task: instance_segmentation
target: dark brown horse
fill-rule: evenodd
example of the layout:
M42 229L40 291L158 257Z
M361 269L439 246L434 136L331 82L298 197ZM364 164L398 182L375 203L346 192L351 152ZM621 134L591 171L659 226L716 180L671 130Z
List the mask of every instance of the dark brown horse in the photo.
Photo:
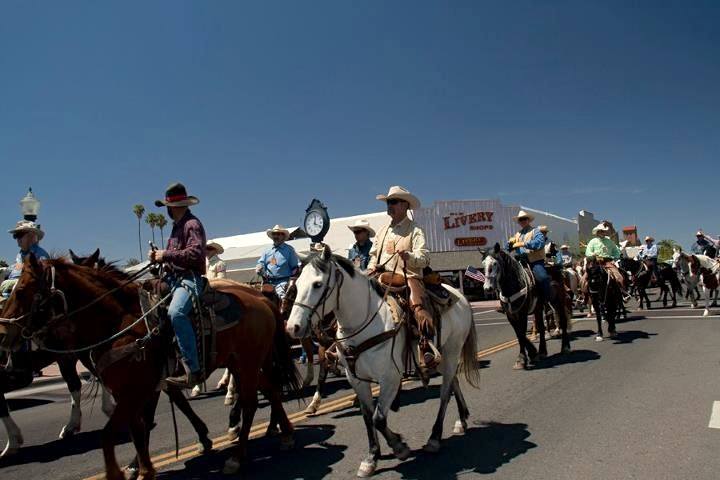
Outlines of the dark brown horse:
M76 350L89 347L104 385L111 390L116 401L115 411L103 430L102 442L107 478L113 480L125 478L114 455L117 433L129 427L138 458L141 479L153 479L156 473L150 460L147 429L152 419L147 418L146 411L156 397L156 388L163 378L170 351L168 336L157 332L154 318L141 312L139 285L132 283L125 274L74 265L59 258L41 263L31 254L26 257L23 273L4 312L6 318L0 324L0 347L15 347L23 337L32 337L41 348L57 350ZM227 366L240 384L240 397L234 408L241 411L243 420L238 443L231 458L226 462L226 473L236 472L246 456L248 435L257 407L257 389L263 390L270 400L285 442L292 440L292 427L282 407L282 389L297 390L299 379L291 359L279 313L273 305L252 289L224 280L212 284L234 296L244 307L244 318L237 325L218 334L216 365L209 365L209 371L219 366ZM168 328L165 322L159 326L162 331Z

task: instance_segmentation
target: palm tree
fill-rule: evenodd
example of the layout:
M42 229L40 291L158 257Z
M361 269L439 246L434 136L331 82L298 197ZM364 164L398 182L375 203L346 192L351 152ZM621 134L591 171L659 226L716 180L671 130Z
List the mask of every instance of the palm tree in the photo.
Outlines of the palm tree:
M148 213L145 219L146 223L150 226L152 234L152 240L154 244L155 242L155 237L154 230L157 225L157 215L154 213Z
M138 236L139 244L140 260L142 260L142 250L141 227L141 220L143 216L145 211L145 207L141 204L137 204L133 206L133 213L137 216L138 222Z
M160 231L161 237L161 243L164 247L165 244L164 239L164 234L163 230L165 226L166 226L168 222L166 216L165 218L164 214L161 213L156 215L156 224Z

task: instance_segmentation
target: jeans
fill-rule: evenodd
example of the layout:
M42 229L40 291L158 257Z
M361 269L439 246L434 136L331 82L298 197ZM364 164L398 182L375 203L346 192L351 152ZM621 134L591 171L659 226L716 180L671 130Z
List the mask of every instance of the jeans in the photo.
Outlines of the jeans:
M281 300L283 300L287 292L287 290L289 282L287 280L276 283L273 282L274 288L276 293Z
M190 292L195 292L196 288L196 282L194 278L188 276L175 283L173 290L173 295L168 309L168 313L177 339L181 355L191 372L195 373L200 371L195 332L189 315L192 311L193 307L192 296Z
M552 293L551 280L546 270L544 265L544 261L540 261L531 264L531 268L536 281L540 287L543 297L544 301L549 302L552 300Z

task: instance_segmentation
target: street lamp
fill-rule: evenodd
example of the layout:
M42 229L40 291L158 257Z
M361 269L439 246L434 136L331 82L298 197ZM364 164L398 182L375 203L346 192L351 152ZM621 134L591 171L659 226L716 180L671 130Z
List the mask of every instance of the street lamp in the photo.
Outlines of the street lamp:
M40 206L40 202L35 196L31 188L29 188L28 192L22 200L20 201L21 211L24 219L29 221L36 222L37 216Z

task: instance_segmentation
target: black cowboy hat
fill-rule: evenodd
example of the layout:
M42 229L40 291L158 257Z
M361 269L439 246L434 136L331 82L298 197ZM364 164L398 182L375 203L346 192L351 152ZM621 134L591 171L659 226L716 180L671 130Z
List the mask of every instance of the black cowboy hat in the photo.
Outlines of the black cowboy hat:
M173 183L167 188L164 200L155 200L155 207L169 206L167 207L182 207L195 205L199 203L199 199L196 197L187 195L186 187L180 183Z

